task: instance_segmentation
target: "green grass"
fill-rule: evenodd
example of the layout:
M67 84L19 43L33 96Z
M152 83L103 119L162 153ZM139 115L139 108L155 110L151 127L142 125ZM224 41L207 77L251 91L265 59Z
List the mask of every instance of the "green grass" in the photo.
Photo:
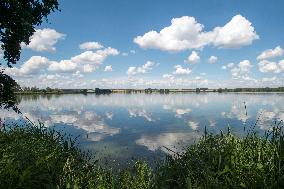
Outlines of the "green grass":
M282 127L282 122L274 125L273 129L262 136L257 135L254 131L249 132L243 137L238 137L229 131L215 135L210 133L205 132L203 137L196 143L188 147L184 153L173 156L167 156L163 161L157 162L156 167L152 168L145 162L138 161L133 163L133 165L121 170L113 170L110 168L101 167L98 162L91 162L86 155L77 148L73 140L59 133L47 129L41 124L34 126L28 125L24 128L15 126L7 127L2 127L0 131L0 188L97 188L101 189L110 188L135 189L158 188L277 188L284 188L284 141Z

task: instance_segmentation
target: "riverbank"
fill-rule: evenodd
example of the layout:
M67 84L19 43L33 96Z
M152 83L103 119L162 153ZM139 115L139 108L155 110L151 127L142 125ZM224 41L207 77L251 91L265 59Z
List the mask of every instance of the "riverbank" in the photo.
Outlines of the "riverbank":
M184 89L158 89L154 88L154 89L150 88L144 89L102 89L98 88L92 89L52 89L48 87L45 89L40 89L36 87L29 88L25 87L23 88L19 87L15 92L15 94L86 94L91 93L100 94L121 93L143 93L148 94L157 93L161 94L178 93L205 93L209 92L224 93L284 93L284 87L271 88L265 87L267 88L230 88L232 89L224 88L212 89L206 88Z
M251 128L247 128L246 136L241 138L228 131L215 135L205 132L203 136L199 142L187 147L185 153L177 154L173 156L168 155L163 161L157 162L156 166L152 167L148 166L147 162L139 161L130 163L130 166L121 170L116 170L100 166L99 162L91 162L89 156L80 151L76 146L74 141L62 134L46 128L41 124L22 127L15 125L2 125L0 133L0 183L3 188L138 188L233 188L280 188L284 186L284 137L282 129L284 123L280 122L274 125L272 131L268 132L263 136L258 136L256 132Z

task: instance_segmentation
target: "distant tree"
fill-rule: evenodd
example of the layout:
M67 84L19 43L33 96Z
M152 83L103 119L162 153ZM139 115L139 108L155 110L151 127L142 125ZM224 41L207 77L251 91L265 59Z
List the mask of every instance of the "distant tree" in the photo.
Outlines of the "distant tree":
M51 92L53 90L49 87L47 87L46 90L46 92Z

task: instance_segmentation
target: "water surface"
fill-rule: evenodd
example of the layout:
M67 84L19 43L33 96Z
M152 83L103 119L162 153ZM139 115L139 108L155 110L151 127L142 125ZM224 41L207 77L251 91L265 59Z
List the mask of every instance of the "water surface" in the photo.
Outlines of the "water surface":
M205 127L212 132L218 132L221 130L225 130L229 127L236 133L242 134L244 128L254 124L258 119L256 129L260 133L270 128L274 120L284 120L284 94L269 94L203 93L198 94L192 93L184 93L182 94L138 94L84 95L79 94L39 96L28 95L20 97L20 102L19 107L25 116L34 122L40 121L44 123L46 127L54 128L78 138L79 145L82 149L90 151L98 158L104 158L121 162L134 158L152 159L157 157L161 157L166 153L181 152L185 145L190 144L197 140L202 134ZM19 122L23 121L21 116L11 111L1 110L1 119L5 118L5 122L14 121Z

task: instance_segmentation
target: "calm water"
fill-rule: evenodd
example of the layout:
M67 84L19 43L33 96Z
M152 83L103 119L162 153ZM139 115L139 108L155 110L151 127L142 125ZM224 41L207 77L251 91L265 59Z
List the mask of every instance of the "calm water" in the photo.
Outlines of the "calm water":
M166 95L154 94L134 94L88 95L30 96L22 96L19 106L24 115L34 122L41 121L47 126L64 132L78 138L80 147L93 153L99 158L105 158L122 162L133 157L138 158L150 159L154 157L159 157L166 153L171 153L165 147L177 151L181 151L185 145L194 142L201 136L205 126L213 132L218 132L225 129L229 126L237 133L243 133L244 124L248 126L254 124L257 118L259 118L258 124L256 129L261 132L270 128L274 120L284 120L284 94L221 94L211 93L201 94L189 93L187 94L170 94ZM1 110L0 112L2 120L5 116L5 122L14 121L20 122L24 120L18 115L13 112ZM246 103L247 111L245 108Z

